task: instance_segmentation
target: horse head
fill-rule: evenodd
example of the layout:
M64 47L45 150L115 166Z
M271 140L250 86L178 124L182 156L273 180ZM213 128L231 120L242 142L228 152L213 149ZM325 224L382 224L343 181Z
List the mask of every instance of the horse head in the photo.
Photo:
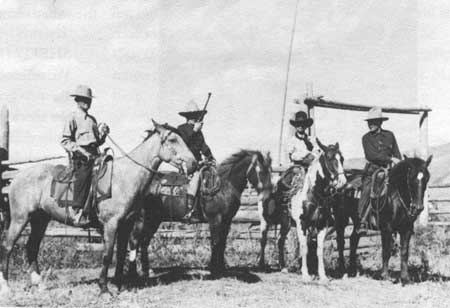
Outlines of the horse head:
M408 209L409 215L412 217L417 217L421 213L424 208L424 195L430 176L428 168L432 159L432 155L425 161L419 158L409 158L404 154L404 159L399 165L403 164L406 166L405 171L405 179L403 183L404 188L398 187L403 199L403 202ZM401 186L401 183L397 184Z
M197 164L195 158L181 137L176 129L172 127L167 124L160 124L153 120L154 130L151 135L157 134L160 141L160 145L159 149L158 154L159 159L165 162L170 164L179 169L187 169L184 171L188 174L192 173L195 169Z
M269 198L271 194L273 189L271 176L272 170L271 164L272 160L269 152L264 157L261 152L256 151L251 153L251 160L246 172L246 176L248 180L258 193L260 201L263 201Z
M319 160L324 177L328 178L330 186L335 189L339 190L345 185L347 181L345 176L344 171L343 165L344 159L340 151L338 142L333 145L326 146L320 142L319 138L316 138L317 143L323 152L320 157Z

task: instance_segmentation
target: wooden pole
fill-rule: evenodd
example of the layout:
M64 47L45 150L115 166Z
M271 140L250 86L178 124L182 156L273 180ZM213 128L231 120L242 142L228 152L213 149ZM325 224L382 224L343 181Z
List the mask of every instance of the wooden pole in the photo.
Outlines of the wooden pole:
M8 160L9 156L9 112L7 106L3 105L0 110L0 227L2 231L5 226L7 217L6 212L8 208L8 200L5 195L1 194L5 185L6 181L2 180L2 174L8 167L8 165L3 165L4 161Z
M299 2L299 0L297 0L296 3L293 23L291 33L289 50L287 64L285 83L283 102L282 114L280 132L279 140L278 155L278 162L280 166L282 162L282 152L283 134L286 106L287 94L289 79L290 66L291 62L292 52L296 26L297 14Z
M0 111L0 159L1 161L10 159L9 158L9 112L6 106L4 105L3 105Z
M308 116L314 121L312 125L309 129L309 134L311 138L311 140L315 140L316 136L315 119L315 111L314 106L308 105L307 104L308 108Z
M428 135L428 111L424 111L421 115L419 123L420 153L421 157L426 160L429 154ZM427 189L424 196L424 209L420 215L419 220L419 224L422 226L427 226L429 219L429 210L428 193Z

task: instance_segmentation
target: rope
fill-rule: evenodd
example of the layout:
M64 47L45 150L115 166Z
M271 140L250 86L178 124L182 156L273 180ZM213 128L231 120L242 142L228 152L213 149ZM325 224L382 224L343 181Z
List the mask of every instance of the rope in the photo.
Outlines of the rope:
M157 171L150 167L148 167L138 162L126 153L109 135L107 135L107 137L110 141L122 154L123 155L137 165L145 169L150 172L156 173Z

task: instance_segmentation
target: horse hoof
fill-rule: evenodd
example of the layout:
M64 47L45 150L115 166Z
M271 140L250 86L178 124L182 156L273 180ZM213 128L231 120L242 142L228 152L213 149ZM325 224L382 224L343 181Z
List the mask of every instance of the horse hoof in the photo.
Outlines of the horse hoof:
M281 269L281 273L286 274L288 273L288 269L285 267Z
M402 276L401 281L402 286L404 286L411 283L411 281L409 277L403 277Z
M322 284L326 284L330 282L330 279L328 277L324 276L320 276L319 278L319 282Z
M342 280L347 280L349 278L348 274L344 274L342 277Z
M390 278L389 273L385 272L384 271L381 275L381 280L390 280Z
M33 271L30 276L31 281L31 285L34 286L35 286L39 285L42 281L41 274L40 276L37 272Z
M106 298L111 298L113 297L113 293L107 288L106 287L102 289L99 294L99 298L105 299Z
M312 278L309 274L305 275L302 274L302 281L306 283L308 283L312 281Z

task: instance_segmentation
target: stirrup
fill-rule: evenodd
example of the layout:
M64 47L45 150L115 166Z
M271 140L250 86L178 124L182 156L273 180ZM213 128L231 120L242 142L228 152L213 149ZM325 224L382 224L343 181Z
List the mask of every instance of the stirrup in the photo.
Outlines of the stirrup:
M358 235L363 235L367 234L368 230L368 223L364 222L365 223L360 223L356 231Z

